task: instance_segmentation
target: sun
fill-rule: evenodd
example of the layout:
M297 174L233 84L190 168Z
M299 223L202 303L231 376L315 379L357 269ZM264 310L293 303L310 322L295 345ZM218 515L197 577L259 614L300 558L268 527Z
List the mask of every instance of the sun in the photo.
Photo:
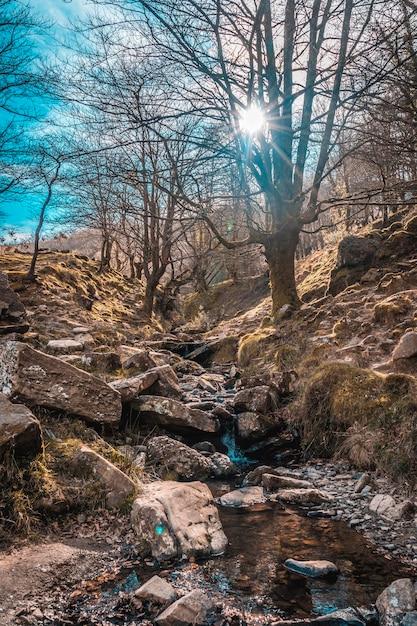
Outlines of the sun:
M252 106L242 111L239 122L241 130L246 133L251 134L255 134L261 130L265 123L265 116L262 110L258 106L252 105Z

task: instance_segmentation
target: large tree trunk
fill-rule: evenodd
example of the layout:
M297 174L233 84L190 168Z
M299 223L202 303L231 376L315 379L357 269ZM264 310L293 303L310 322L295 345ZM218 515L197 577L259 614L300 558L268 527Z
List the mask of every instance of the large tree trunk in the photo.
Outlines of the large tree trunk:
M295 253L299 238L300 230L298 226L284 227L277 233L266 236L264 242L265 254L269 269L272 301L272 315L275 315L283 305L289 304L297 308L300 306L301 302L298 296L295 281Z
M143 302L142 309L146 316L150 318L154 310L154 303L156 290L158 283L151 279L147 279L144 298Z

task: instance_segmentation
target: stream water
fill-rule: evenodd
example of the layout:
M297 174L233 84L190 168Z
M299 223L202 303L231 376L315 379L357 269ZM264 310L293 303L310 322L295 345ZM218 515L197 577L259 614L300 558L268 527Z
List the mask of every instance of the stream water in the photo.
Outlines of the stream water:
M342 522L329 519L311 519L298 510L284 510L274 502L244 509L220 508L220 517L230 544L225 554L214 558L186 561L169 567L153 565L129 571L117 587L107 591L102 601L109 601L120 591L132 591L156 573L163 576L184 593L196 588L203 589L208 595L223 606L223 615L237 616L232 623L262 626L281 619L298 619L327 614L340 608L357 607L371 608L380 592L394 580L413 575L405 566L376 552L372 545ZM323 559L333 561L339 568L340 574L335 581L308 579L289 573L283 565L287 557L304 560ZM218 484L211 487L219 493L222 489ZM142 623L131 618L130 624ZM111 624L126 623L110 620ZM101 602L102 610L106 610Z

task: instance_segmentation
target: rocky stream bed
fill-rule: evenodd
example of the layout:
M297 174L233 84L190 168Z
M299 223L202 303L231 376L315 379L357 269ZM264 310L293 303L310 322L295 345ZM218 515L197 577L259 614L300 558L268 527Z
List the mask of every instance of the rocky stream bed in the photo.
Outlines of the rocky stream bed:
M0 342L0 404L3 427L0 454L11 448L17 457L66 447L59 433L59 419L42 424L29 408L40 407L79 417L106 435L106 450L129 460L129 468L140 472L129 475L94 449L95 439L66 450L68 473L94 476L104 492L103 508L92 513L71 513L70 497L63 488L54 499L38 503L40 510L54 511L35 544L11 543L0 559L0 625L92 625L186 626L191 623L224 626L306 624L361 626L416 626L417 524L415 495L406 485L396 486L380 473L359 473L345 461L328 462L300 455L298 432L285 417L298 379L293 371L285 371L244 378L233 363L203 368L205 346L174 337L122 346L111 352L95 351L91 328L73 324L73 337L52 340L39 351L13 333Z

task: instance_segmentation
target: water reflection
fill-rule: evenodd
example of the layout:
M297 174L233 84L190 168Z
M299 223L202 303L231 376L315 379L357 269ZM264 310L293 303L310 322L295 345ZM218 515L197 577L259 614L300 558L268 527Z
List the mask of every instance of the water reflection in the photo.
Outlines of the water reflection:
M274 504L263 510L220 508L221 520L230 544L226 555L207 562L202 566L207 578L233 593L244 596L261 597L265 603L289 616L305 617L312 614L323 614L349 606L370 606L382 590L394 580L410 574L405 567L376 553L370 544L355 531L346 527L344 523L331 520L307 518L295 511L291 512L284 511ZM283 564L288 557L303 560L325 559L333 562L340 568L340 575L336 581L331 583L322 580L306 579L285 570Z

